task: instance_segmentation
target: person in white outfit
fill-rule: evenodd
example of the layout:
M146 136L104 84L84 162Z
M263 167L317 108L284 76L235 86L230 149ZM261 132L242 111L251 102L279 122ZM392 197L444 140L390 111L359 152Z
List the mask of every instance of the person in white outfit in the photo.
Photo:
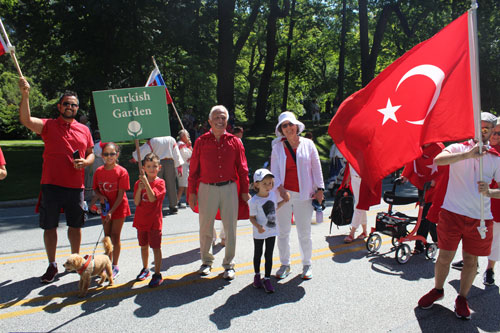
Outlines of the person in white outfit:
M344 243L351 243L354 239L357 228L361 225L363 230L361 234L356 239L363 239L367 237L367 211L362 209L355 208L351 222L349 235L344 238ZM350 181L353 193L354 199L354 207L356 207L359 201L360 188L361 182L361 178L354 168L349 165L349 169L350 175L346 181L348 183L350 177Z
M303 267L302 279L312 279L311 261L312 253L311 220L313 211L312 198L322 202L324 198L324 185L321 166L318 152L312 140L299 136L305 127L303 123L297 120L292 112L287 111L280 114L275 131L277 138L272 142L271 171L275 176L275 184L274 188L282 199L286 202L277 213L277 220L279 232L278 243L281 265L276 274L277 278L282 279L290 274L290 247L289 240L291 229L291 219L293 213L298 236Z

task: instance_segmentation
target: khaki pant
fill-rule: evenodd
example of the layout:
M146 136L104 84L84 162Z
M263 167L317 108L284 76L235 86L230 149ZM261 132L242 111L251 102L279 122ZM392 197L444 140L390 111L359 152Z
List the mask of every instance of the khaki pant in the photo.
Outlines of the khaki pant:
M177 173L173 159L162 159L160 162L162 168L161 169L158 174L158 177L163 179L165 182L166 190L169 203L169 208L172 209L177 205L177 192L176 179Z
M218 209L220 209L220 213L226 236L225 247L225 255L222 266L226 269L233 268L234 264L233 260L235 255L237 218L238 214L238 200L237 185L232 183L222 186L217 186L200 183L198 194L199 217L200 231L200 251L202 264L213 266L214 257L210 251L213 240L214 220Z

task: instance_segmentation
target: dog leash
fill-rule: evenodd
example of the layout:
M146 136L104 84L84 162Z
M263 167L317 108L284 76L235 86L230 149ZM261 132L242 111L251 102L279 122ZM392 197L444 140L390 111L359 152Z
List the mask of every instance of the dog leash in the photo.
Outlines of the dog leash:
M104 230L104 225L101 230L100 234L93 250L92 257L94 257L95 252L99 243L102 233Z

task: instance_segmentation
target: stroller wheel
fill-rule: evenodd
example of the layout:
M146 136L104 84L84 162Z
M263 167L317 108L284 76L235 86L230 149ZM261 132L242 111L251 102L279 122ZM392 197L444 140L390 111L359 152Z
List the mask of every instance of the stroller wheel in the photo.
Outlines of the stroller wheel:
M369 236L367 241L366 243L366 247L369 253L373 253L377 251L378 251L381 246L382 241L380 235L374 233Z
M393 246L396 247L398 247L400 244L398 240L400 238L394 237L392 237L391 241Z
M437 249L438 251L437 245L434 243L428 243L426 247L425 254L427 259L434 259L437 254Z
M403 264L407 263L411 256L411 251L410 246L406 244L403 244L399 246L396 251L396 259L398 263Z

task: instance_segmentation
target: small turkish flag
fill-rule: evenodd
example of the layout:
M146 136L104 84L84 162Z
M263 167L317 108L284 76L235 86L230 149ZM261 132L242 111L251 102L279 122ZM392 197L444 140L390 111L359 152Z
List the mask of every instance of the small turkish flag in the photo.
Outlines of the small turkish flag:
M428 143L460 140L474 137L474 123L469 54L468 27L468 14L466 13L451 23L430 39L417 45L385 69L364 88L352 95L343 102L330 124L328 132L343 155L358 172L362 179L372 190L378 181L407 163L414 160L422 154L421 145Z

